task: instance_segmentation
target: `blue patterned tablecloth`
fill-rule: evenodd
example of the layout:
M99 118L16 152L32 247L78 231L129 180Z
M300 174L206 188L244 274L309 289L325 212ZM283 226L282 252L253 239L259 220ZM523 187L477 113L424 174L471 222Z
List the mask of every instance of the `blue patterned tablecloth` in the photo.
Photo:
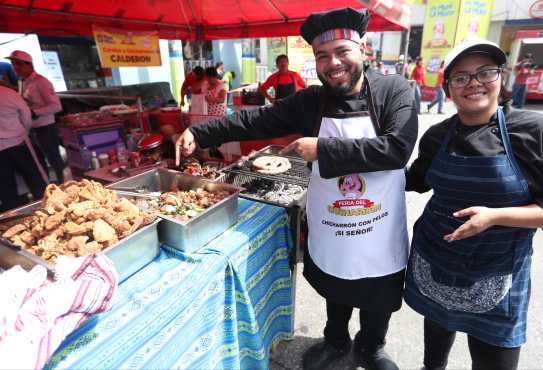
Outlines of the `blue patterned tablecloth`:
M288 260L288 253L292 245L287 217L284 209L240 199L238 223L196 253L184 253L164 246L156 259L120 285L113 308L109 311L93 317L68 336L46 365L45 369L127 369L131 368L160 369L268 369L270 345L277 340L290 339L292 326L292 289Z

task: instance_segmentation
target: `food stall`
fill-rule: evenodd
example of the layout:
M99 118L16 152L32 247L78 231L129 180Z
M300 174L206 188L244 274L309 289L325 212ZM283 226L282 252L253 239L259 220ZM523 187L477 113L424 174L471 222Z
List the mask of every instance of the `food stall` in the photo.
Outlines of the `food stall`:
M157 239L160 246L152 260L146 258L145 265L133 273L119 272L122 281L118 286L110 310L90 317L42 355L47 361L44 368L185 368L268 369L269 350L274 342L292 338L296 251L303 239L300 231L309 171L304 162L298 158L281 156L281 163L288 166L283 173L271 173L253 163L267 162L269 156L278 157L276 147L261 148L252 158L244 159L220 170L223 178L208 182L209 190L219 184L239 189L233 195L238 210L234 213L220 202L200 213L191 226L198 223L216 225L207 218L212 213L234 215L235 220L228 219L221 230L208 233L197 229L197 234L215 236L210 240L206 237L194 249L186 250L165 243L166 222L180 223L177 227L187 226L191 221L169 219L171 215L160 215L150 229L156 230L153 241L138 239L137 230L132 234L138 245L155 246ZM66 2L54 0L39 2L6 0L0 6L5 16L0 23L2 32L35 32L46 35L64 35L68 29L81 35L92 35L92 24L121 28L129 31L156 30L161 38L178 39L215 39L288 35L298 34L300 25L310 12L343 6L362 7L361 2L350 0L331 3L323 2L292 1L281 5L256 3L248 0L239 1L240 12L225 12L222 5L194 7L187 3L167 0L151 5L143 1L120 1L113 4ZM170 188L147 188L142 184L116 184L144 194L131 195L124 190L115 190L114 182L106 188L122 199L153 197L150 193L174 190ZM401 17L392 21L378 13L370 19L369 30L403 30L410 21ZM12 262L25 250L11 244L24 242L20 234L29 230L20 230L11 237L19 237L2 244L2 256L9 255ZM134 181L144 175L161 180L160 171L172 170L155 168L141 174L132 174L122 181ZM43 205L35 204L45 221L53 214L44 214ZM104 247L115 249L122 239ZM37 263L32 256L25 256L31 263ZM185 175L175 172L174 179ZM67 210L63 217L73 217ZM51 325L49 334L58 327ZM240 20L240 14L249 18ZM88 228L85 233L95 233ZM14 216L10 213L1 217Z

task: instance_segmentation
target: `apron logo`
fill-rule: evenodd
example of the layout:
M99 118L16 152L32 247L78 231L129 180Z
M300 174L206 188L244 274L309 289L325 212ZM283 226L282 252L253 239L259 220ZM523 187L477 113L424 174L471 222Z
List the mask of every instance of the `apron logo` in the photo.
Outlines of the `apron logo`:
M366 184L363 177L358 174L352 174L350 175L342 176L338 178L338 190L344 199L337 200L328 206L328 211L334 214L344 216L355 216L368 214L376 212L381 209L381 204L376 204L369 199L363 199L362 196L366 189Z

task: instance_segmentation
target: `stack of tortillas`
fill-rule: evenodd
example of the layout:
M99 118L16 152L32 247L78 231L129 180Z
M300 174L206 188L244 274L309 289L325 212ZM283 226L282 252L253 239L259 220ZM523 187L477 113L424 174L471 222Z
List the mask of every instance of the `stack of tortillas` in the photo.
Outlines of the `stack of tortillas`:
M252 163L252 168L257 172L264 174L279 174L283 173L287 171L291 168L291 163L287 158L276 156L262 156L255 159Z

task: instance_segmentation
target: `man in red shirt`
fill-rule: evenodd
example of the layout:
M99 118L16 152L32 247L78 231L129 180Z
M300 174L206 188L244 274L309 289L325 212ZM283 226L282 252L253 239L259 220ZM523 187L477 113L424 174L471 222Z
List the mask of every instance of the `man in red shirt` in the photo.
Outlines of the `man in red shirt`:
M298 73L288 70L289 62L287 55L282 54L282 55L277 56L276 60L277 72L268 77L264 84L260 85L259 90L269 101L273 103L278 99L282 99L306 87L306 82L302 79ZM274 90L274 96L270 96L267 91L271 86Z
M428 112L430 112L430 109L436 104L438 104L438 114L444 114L443 110L443 106L445 95L443 88L444 78L444 61L442 61L439 68L437 72L436 95L433 101L427 106Z
M514 67L515 77L512 93L513 104L516 108L521 109L523 108L525 103L527 90L527 80L530 74L532 74L534 70L532 60L532 54L527 52L524 56L523 60L519 61Z
M422 87L425 85L423 59L420 55L416 60L416 65L411 73L410 79L416 81L415 92L415 106L418 114L421 114Z

